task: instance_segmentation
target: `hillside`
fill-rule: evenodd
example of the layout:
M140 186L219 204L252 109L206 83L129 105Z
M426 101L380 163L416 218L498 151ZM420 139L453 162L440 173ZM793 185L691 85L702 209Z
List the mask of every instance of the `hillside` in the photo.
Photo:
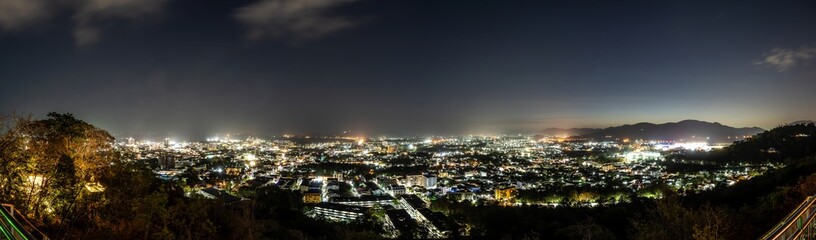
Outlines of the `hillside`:
M586 128L560 129L553 128L545 129L542 133L546 135L560 135L583 136L595 139L606 139L610 138L627 139L661 140L690 141L729 142L741 139L742 136L750 136L764 131L763 129L756 127L737 128L720 124L716 122L709 122L694 120L686 120L678 122L658 124L644 122L600 129Z

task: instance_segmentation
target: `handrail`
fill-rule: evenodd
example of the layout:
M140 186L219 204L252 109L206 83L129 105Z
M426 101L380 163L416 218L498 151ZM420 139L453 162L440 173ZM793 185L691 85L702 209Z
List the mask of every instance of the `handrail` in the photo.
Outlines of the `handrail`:
M45 233L44 233L40 230L32 223L27 219L28 218L23 217L21 218L27 223L28 223L31 228L32 228L43 237L42 240L49 240L49 239ZM13 209L18 215L22 215L23 214L16 209Z
M781 221L777 224L769 231L759 239L777 239L788 229L796 222L791 221L798 218L806 211L802 211L811 206L816 202L816 197L810 196L798 206Z
M14 205L8 204L0 204L0 206L8 208L10 210L9 213L12 216L8 216L15 221L17 221L19 226L19 219L23 219L29 226L29 227L37 232L42 238L39 239L45 240L49 240L49 237L44 233L40 230L32 223L26 218L24 216L20 211L15 208L14 209ZM34 236L28 231L24 232L30 237L34 240ZM18 218L14 217L15 212L18 216L22 216ZM8 222L12 225L14 223ZM5 215L5 212L3 212L3 215ZM4 210L6 209L1 209Z
M4 222L0 221L0 233L2 233L6 240L7 239L12 239L12 234L5 230L4 226L5 224Z
M0 208L0 217L3 219L0 219L0 227L5 228L3 231L4 235L11 236L10 240L11 239L21 239L26 240L33 239L30 233L25 230L26 229L21 229L22 227L17 220L13 218L11 213L7 213L6 208Z
M788 239L798 239L804 231L808 229L809 224L813 222L814 219L816 219L816 214L811 214L806 221L802 223L802 226L804 227L801 228L793 235Z

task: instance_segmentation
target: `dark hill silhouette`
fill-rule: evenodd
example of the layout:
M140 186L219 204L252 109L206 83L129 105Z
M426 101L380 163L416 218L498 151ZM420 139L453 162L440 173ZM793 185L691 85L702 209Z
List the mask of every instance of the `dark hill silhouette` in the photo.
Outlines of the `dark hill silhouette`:
M782 161L786 159L797 159L802 158L816 154L816 124L812 123L804 124L798 124L781 126L754 136L753 138L738 142L726 149L727 157L722 160L741 161L751 161L758 162L770 160L773 161Z
M586 128L560 129L546 129L542 133L546 135L558 135L583 136L595 139L633 139L653 140L698 141L721 142L730 142L742 139L736 137L749 136L763 132L763 129L756 127L736 128L728 126L715 122L709 122L694 120L684 120L684 121L668 123L658 124L644 122L600 129Z
M801 125L816 124L816 121L810 120L801 120L793 122L786 124L787 125Z

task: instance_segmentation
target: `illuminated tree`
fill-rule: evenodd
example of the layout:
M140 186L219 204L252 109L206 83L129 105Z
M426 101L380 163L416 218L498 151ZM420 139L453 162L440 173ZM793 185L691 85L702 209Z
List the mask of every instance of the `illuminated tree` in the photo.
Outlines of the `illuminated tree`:
M0 190L6 201L16 204L18 208L30 215L34 220L62 222L76 217L74 209L85 203L82 199L82 190L87 184L104 175L109 170L115 154L112 148L113 137L105 131L97 128L68 114L49 113L47 119L37 120L15 116L3 118L3 131L0 140L0 164L0 173L3 177L0 181Z
M31 152L25 151L28 147L27 141L20 127L20 123L30 121L29 119L18 116L12 116L0 115L0 200L5 203L10 203L16 205L22 205L26 200L27 190L21 186L31 185L28 180L30 169L30 156Z

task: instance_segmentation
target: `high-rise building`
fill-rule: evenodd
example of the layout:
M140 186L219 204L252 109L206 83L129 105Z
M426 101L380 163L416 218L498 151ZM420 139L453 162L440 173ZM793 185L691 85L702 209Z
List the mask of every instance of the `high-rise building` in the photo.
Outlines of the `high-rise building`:
M175 168L175 158L167 156L160 158L159 159L159 165L162 170L170 170Z

